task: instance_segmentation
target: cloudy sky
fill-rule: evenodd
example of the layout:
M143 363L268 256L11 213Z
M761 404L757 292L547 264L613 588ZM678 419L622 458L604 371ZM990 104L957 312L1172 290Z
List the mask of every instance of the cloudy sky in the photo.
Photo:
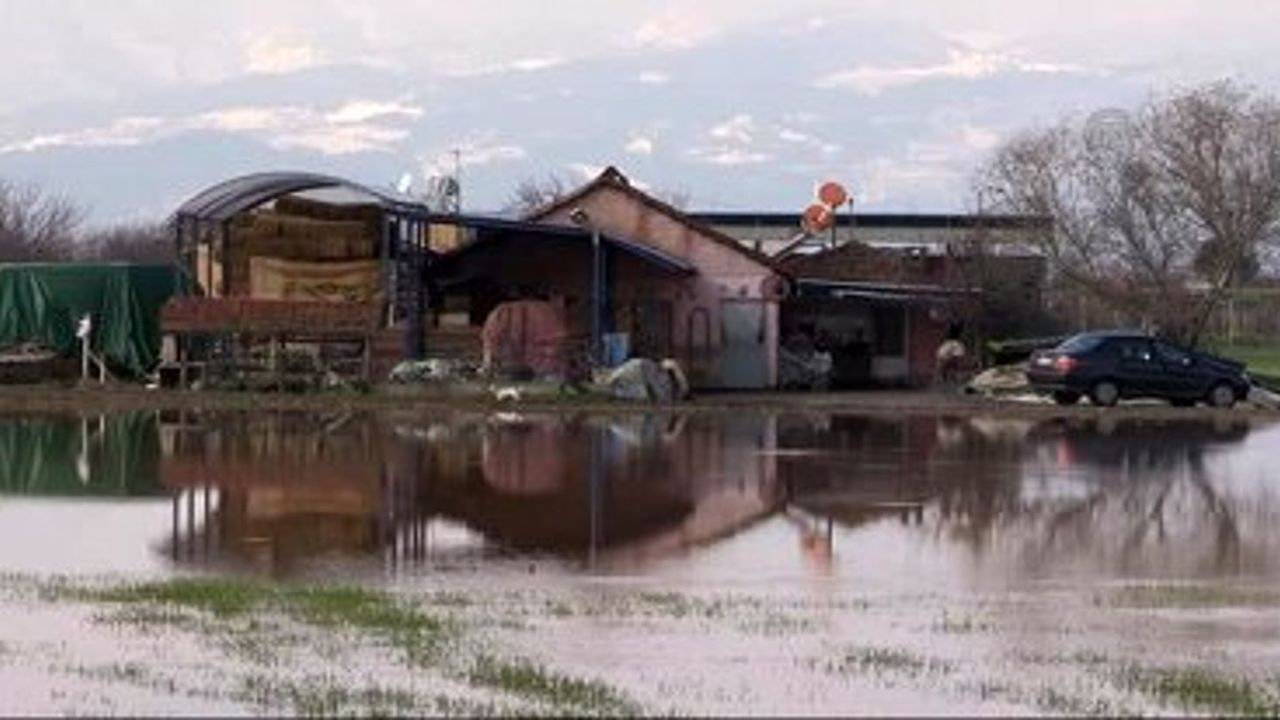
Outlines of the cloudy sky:
M96 222L164 217L186 196L233 174L269 169L304 169L338 173L367 183L390 186L406 175L421 179L452 168L454 150L460 151L467 210L498 210L520 179L552 173L577 179L612 163L648 187L685 193L697 209L800 210L820 179L842 179L867 210L950 211L968 206L967 177L983 154L1019 128L1101 108L1131 105L1153 92L1227 76L1269 92L1280 92L1280 53L1274 52L1280 7L1276 0L624 0L216 0L0 0L0 178L40 184L83 201Z

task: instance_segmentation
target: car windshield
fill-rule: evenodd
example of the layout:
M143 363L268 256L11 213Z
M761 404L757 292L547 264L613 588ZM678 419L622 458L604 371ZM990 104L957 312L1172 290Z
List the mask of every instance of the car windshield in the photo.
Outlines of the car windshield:
M1092 351L1100 345L1103 338L1097 335L1081 334L1072 337L1061 343L1056 349L1057 352L1070 354L1085 353Z

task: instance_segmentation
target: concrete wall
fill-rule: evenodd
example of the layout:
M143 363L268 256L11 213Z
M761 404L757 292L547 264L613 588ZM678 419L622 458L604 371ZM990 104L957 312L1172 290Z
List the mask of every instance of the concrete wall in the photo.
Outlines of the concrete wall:
M573 207L564 207L542 221L571 224L570 215L575 206L589 213L592 223L603 231L640 242L687 261L698 269L697 277L662 281L646 280L642 291L672 300L673 339L676 358L691 364L690 373L695 384L707 387L719 387L718 353L721 347L721 307L726 302L754 301L763 304L766 337L762 346L769 387L777 383L778 301L764 296L763 287L775 271L733 248L723 245L697 230L615 188L604 186L580 199ZM629 287L620 273L617 289L618 297L642 288ZM710 332L703 332L704 324L709 325Z

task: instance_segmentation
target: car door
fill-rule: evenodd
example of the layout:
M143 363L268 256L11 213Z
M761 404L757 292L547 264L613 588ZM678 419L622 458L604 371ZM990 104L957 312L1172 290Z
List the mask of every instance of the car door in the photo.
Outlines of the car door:
M1116 380L1120 384L1122 393L1127 396L1142 396L1161 393L1160 378L1162 369L1155 355L1151 340L1143 338L1120 338L1113 341L1118 358Z
M1161 367L1158 385L1161 394L1171 397L1194 398L1203 395L1206 390L1204 386L1203 371L1192 354L1167 343L1156 341L1155 346L1155 355Z

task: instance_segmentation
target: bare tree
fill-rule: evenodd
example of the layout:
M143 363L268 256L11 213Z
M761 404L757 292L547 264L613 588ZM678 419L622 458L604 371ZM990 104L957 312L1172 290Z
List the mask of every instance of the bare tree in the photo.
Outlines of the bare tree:
M127 223L90 230L81 237L78 249L79 256L86 259L146 263L168 263L176 259L173 237L168 227L159 223Z
M552 173L540 178L534 177L526 178L518 183L508 200L506 209L521 215L527 215L565 196L573 186L573 182L557 174Z
M1076 292L1083 292L1134 319L1154 324L1166 335L1195 344L1217 304L1234 283L1274 247L1280 226L1280 104L1226 81L1151 100L1133 112L1109 111L1083 123L1063 122L1051 128L1026 133L1001 147L978 174L977 191L986 210L1053 217L1053 227L1035 237L1057 277Z
M0 262L60 261L70 259L74 251L74 237L83 216L82 210L64 197L47 193L32 185L18 185L0 180Z

